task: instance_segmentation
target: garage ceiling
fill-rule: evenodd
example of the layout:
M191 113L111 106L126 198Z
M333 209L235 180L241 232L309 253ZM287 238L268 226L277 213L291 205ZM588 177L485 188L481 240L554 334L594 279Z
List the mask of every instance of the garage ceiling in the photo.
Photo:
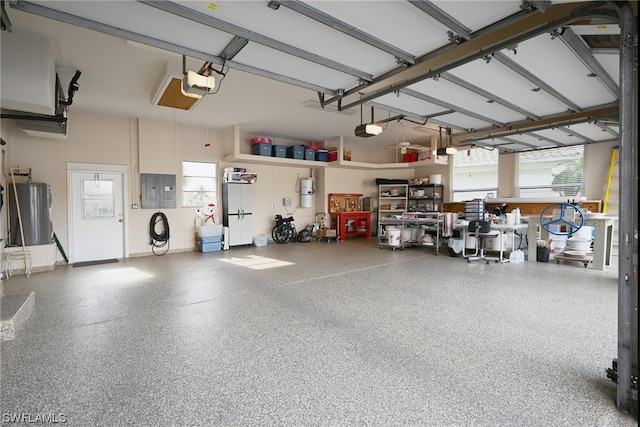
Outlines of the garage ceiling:
M293 107L301 111L278 121L265 112L264 119L246 120L246 130L298 140L325 140L341 135L358 142L352 131L357 124L381 121L386 126L402 125L403 139L415 140L450 127L451 138L444 142L452 145L496 147L508 152L514 152L619 140L619 29L615 7L605 2L525 1L215 1L24 1L6 2L7 20L27 23L22 14L37 15L93 32L99 32L182 55L192 64L209 64L222 89L221 73L257 76L280 84L267 109L289 111L292 99L285 95L292 86L307 98L305 105L325 108L311 124L303 115L307 109L298 104ZM368 144L385 144L398 140L397 131L387 130L381 135L365 139ZM158 70L146 76L149 88L157 78ZM233 94L251 99L253 93ZM207 115L202 125L212 124ZM181 64L175 55L168 60ZM76 97L81 104L82 89ZM126 65L113 62L114 68ZM97 49L96 55L107 54Z

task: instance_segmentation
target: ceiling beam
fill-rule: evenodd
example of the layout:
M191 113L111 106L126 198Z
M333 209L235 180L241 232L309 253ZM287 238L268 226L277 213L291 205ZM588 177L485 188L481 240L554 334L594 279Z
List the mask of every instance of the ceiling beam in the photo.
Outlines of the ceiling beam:
M548 117L535 121L530 121L511 124L498 128L492 128L457 134L452 135L452 143L459 143L521 133L563 126L595 120L603 116L607 116L613 114L617 114L620 106L616 103L615 105L600 106L578 112Z

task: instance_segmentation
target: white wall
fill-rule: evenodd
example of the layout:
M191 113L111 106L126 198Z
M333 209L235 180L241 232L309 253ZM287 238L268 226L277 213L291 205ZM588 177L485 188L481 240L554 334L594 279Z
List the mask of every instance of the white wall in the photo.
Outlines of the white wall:
M224 156L233 152L233 127L216 130L182 126L171 122L96 114L71 109L69 116L69 130L66 140L29 137L9 120L3 120L0 129L2 137L6 142L5 175L10 167L32 168L33 182L45 182L51 186L52 198L51 218L55 232L64 248L68 248L66 162L124 165L128 170L128 221L129 251L132 256L152 254L149 242L149 222L154 211L146 209L130 209L133 203L140 205L140 173L176 174L178 184L178 201L180 197L181 160L187 160L219 162L221 178L223 167L242 167L258 175L255 191L254 234L270 234L274 214L293 215L299 229L314 222L317 212L327 212L327 195L331 193L357 193L373 197L374 205L377 198L376 178L401 179L428 176L435 173L442 174L445 188L449 188L449 166L431 166L414 170L404 168L384 170L370 169L352 169L329 167L314 168L316 194L311 208L300 208L299 179L311 176L311 168L234 163L224 164ZM613 144L593 144L586 147L586 172L585 179L588 199L603 199ZM170 247L174 251L193 250L195 209L179 207L165 210L171 229ZM6 208L1 211L0 231L6 242ZM512 172L501 171L500 184L513 184ZM286 208L282 202L284 197L292 198L292 205ZM0 179L6 189L8 181L6 175ZM512 165L506 157L504 164ZM220 208L216 215L221 219ZM446 189L445 202L449 199Z

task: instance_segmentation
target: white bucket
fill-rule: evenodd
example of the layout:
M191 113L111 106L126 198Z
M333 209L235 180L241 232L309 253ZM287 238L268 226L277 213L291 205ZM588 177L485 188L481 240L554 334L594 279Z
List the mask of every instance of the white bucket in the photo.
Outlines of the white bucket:
M401 231L399 228L395 227L387 227L386 231L388 242L389 245L394 246L400 246L401 242Z
M413 229L411 228L403 228L401 232L401 238L402 242L407 242L412 240Z
M429 183L432 184L442 184L442 175L440 174L433 174L429 176Z

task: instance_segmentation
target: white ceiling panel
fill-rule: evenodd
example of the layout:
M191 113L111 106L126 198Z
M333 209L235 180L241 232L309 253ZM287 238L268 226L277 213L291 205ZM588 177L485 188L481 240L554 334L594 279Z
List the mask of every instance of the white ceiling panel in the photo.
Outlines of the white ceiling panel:
M307 82L327 88L333 88L342 87L354 84L354 80L352 76L343 73L305 60L264 46L259 44L247 44L233 60L261 69L284 75L302 81Z
M491 126L490 123L474 118L458 112L454 112L446 115L438 116L436 120L448 123L459 129L473 130L474 129L482 129Z
M234 36L229 34L180 17L175 16L137 2L127 1L115 1L91 0L89 1L42 1L34 2L46 7L81 17L117 28L129 31L159 40L167 40L167 33L171 33L170 42L174 44L214 55L218 55Z
M393 93L376 98L376 102L401 110L416 112L417 115L424 116L440 113L447 110L441 106L431 103L415 97L400 93L397 95Z
M552 40L550 34L544 34L518 44L517 55L507 49L502 52L508 57L548 84L580 107L584 108L589 106L607 104L617 100L598 79L589 76L592 72L559 38ZM551 64L563 63L562 73ZM588 92L583 89L589 87Z
M378 1L368 2L364 6L362 1L341 1L310 1L306 3L315 8L371 35L418 57L427 52L448 44L447 28L429 17L413 6L405 2L393 1Z
M520 11L521 1L513 0L477 1L471 0L461 1L441 0L432 2L441 9L471 30L472 32L480 29Z
M610 141L615 138L612 134L596 126L594 126L590 123L581 123L568 126L566 128L577 133L577 134L596 142L603 141Z
M559 129L548 129L544 130L539 130L535 132L537 134L541 136L566 145L572 145L585 142L584 140L574 135L565 132Z
M266 1L229 1L215 2L219 9L215 10L205 6L206 2L182 1L181 4L261 35L312 53L366 72L373 75L396 64L392 56L340 32L334 30L325 25L315 21L285 7L280 7L277 11L269 8Z
M535 134L523 134L521 135L512 135L508 137L508 140L521 142L524 145L537 148L550 148L556 145L542 138L538 138ZM505 139L499 139L499 141L505 142Z
M478 142L492 139L485 132L509 125L523 135L504 135L501 142L534 148L558 143L573 143L575 139L559 129L577 118L572 110L602 111L598 121L616 127L616 98L598 78L588 77L590 61L598 61L615 82L619 81L620 49L612 49L617 27L608 2L594 2L590 13L599 25L571 25L572 31L552 39L548 29L540 36L522 41L522 34L535 30L527 19L514 26L499 23L513 22L530 14L543 15L555 7L544 1L498 0L440 0L428 3L397 0L290 1L264 0L206 2L188 0L170 1L31 1L16 0L3 2L16 28L42 33L59 42L64 67L81 71L80 88L72 109L116 111L129 117L156 117L165 119L172 110L151 105L149 100L162 66L167 59L178 61L183 54L190 70L208 60L214 65L202 74L223 70L227 76L214 97L216 104L227 106L213 121L206 119L202 101L191 110L172 113L173 121L222 127L241 122L256 132L277 136L287 129L287 139L321 141L342 136L351 137L359 118L300 108L309 99L332 111L343 105L357 111L359 106L369 114L369 106L374 104L376 120L405 114L406 120L429 117L427 126L407 126L407 140L413 140L416 127L437 133L439 127L451 127L454 133L474 133ZM570 127L589 141L601 141L619 137L594 123L595 117L583 115L582 120L592 122ZM269 113L260 107L232 109L249 92L269 101ZM237 34L250 40L233 57L222 57ZM448 33L478 42L486 36L491 46L474 46L470 52L460 38L453 39ZM369 144L388 144L394 137L386 132L369 140ZM584 43L583 59L564 44ZM546 126L551 118L556 130L537 131L539 119ZM150 45L156 49L133 48L124 38ZM490 54L495 43L516 47ZM478 49L490 56L468 62ZM292 112L274 119L272 112ZM553 20L576 19L571 17L549 16ZM564 6L576 7L580 3L572 2ZM178 51L170 57L166 49ZM449 69L450 63L463 64ZM488 26L496 30L488 35Z
M409 86L409 88L421 93L440 99L459 107L482 115L493 119L501 123L507 123L517 121L525 120L526 116L495 102L490 103L491 99L473 92L465 88L441 78L437 80L431 79L424 80L413 85Z
M606 50L596 50L592 51L592 53L596 59L604 68L607 72L610 77L619 85L620 61L619 51L613 51L608 49Z
M562 103L541 90L536 92L537 86L511 70L496 60L490 60L488 64L484 59L478 59L450 71L452 74L497 95L506 100L525 109L539 116L543 116L566 111L568 107Z

